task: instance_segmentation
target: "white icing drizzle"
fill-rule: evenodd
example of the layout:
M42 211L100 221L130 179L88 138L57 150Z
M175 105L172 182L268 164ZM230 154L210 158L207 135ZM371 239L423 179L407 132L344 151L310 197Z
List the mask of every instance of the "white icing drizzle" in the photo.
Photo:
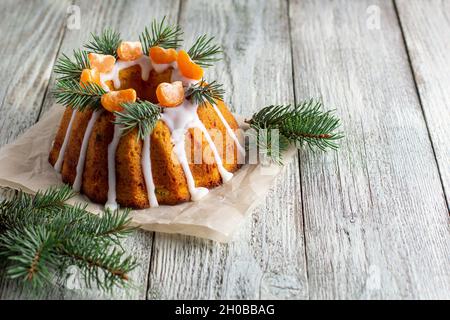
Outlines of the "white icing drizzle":
M159 205L156 196L155 191L155 187L152 174L151 162L150 139L150 135L148 135L144 138L143 149L141 164L142 168L145 182L149 201L151 207L158 207Z
M215 145L210 136L206 128L203 123L199 120L198 119L197 126L203 133L213 153L218 169L224 183L228 182L233 177L233 173L229 172L224 168L222 160Z
M116 200L116 176L115 159L117 147L119 143L121 135L120 125L114 124L114 133L113 138L111 142L108 146L108 199L104 207L111 210L115 210L118 206Z
M168 69L169 67L173 67L174 63L176 63L177 62L165 64L159 64L155 62L150 58L153 69L158 73L161 73Z
M223 181L226 182L230 180L233 174L227 171L223 166L222 161L216 148L209 134L203 124L199 119L197 113L197 106L185 100L182 105L172 108L165 108L161 118L166 124L170 130L172 135L172 141L174 144L174 152L178 159L184 171L192 201L198 201L210 191L206 188L199 188L195 187L195 182L191 171L188 162L185 147L185 133L190 128L199 128L204 134L212 150L220 173Z
M72 125L74 121L77 111L73 109L72 113L68 126L66 130L64 139L63 143L59 152L58 158L54 166L55 170L59 173L61 172L64 156L71 133Z
M100 73L100 81L102 88L108 92L111 91L107 85L106 86L106 81L112 80L115 88L120 88L120 81L119 74L121 70L126 69L135 65L139 65L141 69L141 76L144 81L148 80L150 72L152 69L152 64L150 59L147 55L142 55L141 57L135 60L131 61L127 61L117 60L113 68L110 72L106 73Z
M209 191L207 188L199 187L200 188L195 187L195 182L189 166L185 149L185 135L186 131L197 116L196 111L198 107L191 104L185 100L183 104L177 107L171 108L165 108L161 118L167 125L171 132L171 138L174 145L173 150L184 171L192 201L197 201L207 195Z
M94 125L102 111L103 110L97 110L93 112L91 117L89 121L83 138L76 170L76 176L73 185L73 190L78 192L81 188L82 180L83 175L88 144Z
M227 121L226 121L218 107L214 104L212 105L226 129L231 138L234 140L240 154L244 156L245 154L245 149L243 148L234 132L229 125Z

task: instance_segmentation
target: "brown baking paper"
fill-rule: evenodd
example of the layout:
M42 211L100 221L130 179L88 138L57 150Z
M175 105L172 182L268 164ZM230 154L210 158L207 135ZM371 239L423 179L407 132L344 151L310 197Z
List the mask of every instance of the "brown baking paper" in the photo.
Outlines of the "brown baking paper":
M219 187L212 189L206 197L197 202L188 202L173 206L167 206L131 211L132 223L145 230L172 233L177 233L215 240L221 242L227 242L232 239L232 235L250 212L265 196L281 167L277 165L267 166L246 164L234 176L230 182ZM32 193L62 184L60 176L48 162L48 155L60 121L64 111L63 107L55 105L46 113L42 119L14 142L0 149L0 187L7 187ZM82 202L88 204L87 209L94 213L102 213L103 205L95 204L84 196L78 195L69 201L69 203ZM296 150L291 148L283 157L285 163L291 160ZM237 117L242 126L243 121Z

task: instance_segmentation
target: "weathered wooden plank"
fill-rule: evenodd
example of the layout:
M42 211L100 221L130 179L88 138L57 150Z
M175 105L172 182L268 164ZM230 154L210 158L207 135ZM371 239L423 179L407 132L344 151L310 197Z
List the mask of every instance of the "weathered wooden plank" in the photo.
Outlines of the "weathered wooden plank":
M422 106L433 146L447 200L447 205L450 211L450 168L449 164L450 154L450 142L448 138L450 134L450 91L450 60L449 56L450 48L450 1L446 0L414 1L396 1L399 17L412 65L416 82L420 95Z
M73 50L80 48L90 39L90 32L99 33L105 28L109 27L120 32L123 39L131 41L138 41L139 34L142 32L145 26L149 26L154 18L161 19L165 16L172 22L176 21L178 16L179 0L142 2L143 1L91 1L77 0L74 4L80 8L81 20L81 29L67 29L61 46L60 53L65 53L70 56ZM42 113L46 111L56 102L50 91L48 92L43 107ZM51 88L54 84L54 74L51 79Z
M88 38L90 32L99 32L106 27L111 27L121 32L124 40L137 40L139 34L145 26L150 24L153 18L161 18L166 14L173 22L177 20L179 4L178 0L145 2L135 1L88 1L83 0L74 2L80 8L81 29L69 29L65 31L60 52L71 53L72 49L79 48ZM111 294L106 294L94 288L87 290L79 283L80 279L76 274L67 282L60 281L59 285L50 286L36 295L31 295L29 291L22 292L21 288L14 283L7 281L1 281L0 286L1 298L15 299L20 298L71 299L106 299L110 298L119 299L144 299L146 295L148 270L152 243L153 233L140 231L126 240L123 246L128 253L134 255L141 264L130 276L133 281L133 286L124 290L116 290ZM42 112L46 111L55 101L49 92L43 104ZM49 73L53 66L53 60L44 62ZM38 112L34 112L35 118L27 123L26 128L36 121ZM40 103L33 106L39 111ZM59 47L55 45L53 49L57 52ZM55 80L52 78L50 88ZM36 21L42 21L37 16ZM50 46L47 42L43 46ZM7 133L14 129L11 127ZM66 11L64 7L64 16Z
M0 71L2 75L0 79L0 146L12 141L36 121L49 81L51 66L55 60L63 33L63 27L65 20L66 8L70 1L60 1L56 3L52 1L33 1L35 2L10 0L1 2L0 7L3 17L0 21L0 34L3 44L0 48ZM4 281L3 274L0 278L0 298L7 298L17 296L17 287L15 282ZM0 189L0 199L11 195L11 190Z
M155 235L148 294L149 298L191 299L208 298L306 298L308 294L305 264L298 164L296 160L286 167L264 203L259 206L238 232L235 241L227 245L185 236L159 234ZM222 44L225 54L223 61L207 72L207 79L215 79L224 84L227 91L226 99L235 111L247 115L267 104L293 101L292 75L286 1L256 1L238 2L205 0L201 1L183 1L180 22L185 31L185 45L187 49L197 36L206 33L215 36L218 42Z
M40 1L8 0L1 2L0 7L3 17L0 22L0 36L3 43L0 49L0 71L2 75L0 79L0 146L13 140L35 122L46 91L48 86L52 66L56 57L63 33L66 11L69 1Z
M339 152L323 155L301 154L301 176L304 210L310 298L449 298L450 282L449 256L450 252L448 213L436 164L407 57L393 3L389 1L349 1L309 0L290 2L290 14L296 93L297 98L319 96L331 108L335 108L342 119L346 137ZM376 28L377 23L371 20L380 13L380 29Z

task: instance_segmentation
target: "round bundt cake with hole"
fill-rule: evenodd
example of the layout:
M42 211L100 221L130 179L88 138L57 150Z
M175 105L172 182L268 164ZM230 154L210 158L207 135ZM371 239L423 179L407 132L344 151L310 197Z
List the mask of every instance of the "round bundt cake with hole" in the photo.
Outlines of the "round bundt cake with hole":
M186 201L197 201L207 194L208 190L230 180L234 172L239 169L239 158L245 153L239 141L238 124L228 108L222 101L221 89L213 83L208 84L203 79L203 69L213 58L209 51L219 52L207 37L200 37L188 52L181 50L177 51L177 42L171 44L170 37L160 39L167 28L175 34L178 29L164 24L153 24L151 32L145 31L140 42L123 42L116 33L109 30L94 38L88 47L93 50L77 52L75 62L65 56L56 67L55 71L60 74L55 92L58 101L65 104L66 108L49 155L49 162L61 175L63 182L72 186L93 201L114 209L119 205L123 207L140 208L154 207L162 204L171 205ZM110 47L117 48L108 52Z

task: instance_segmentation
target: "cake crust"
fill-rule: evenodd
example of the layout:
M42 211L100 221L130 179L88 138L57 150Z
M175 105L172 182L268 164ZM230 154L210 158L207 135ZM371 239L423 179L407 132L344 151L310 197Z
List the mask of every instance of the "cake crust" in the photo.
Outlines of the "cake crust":
M159 204L174 205L191 199L190 191L185 173L175 154L171 131L164 121L158 120L150 137L151 173L155 188L154 192ZM140 209L150 207L148 192L142 167L143 141L137 137L137 129L120 137L115 153L116 201L120 206ZM104 109L95 122L89 137L82 177L81 192L94 202L105 204L108 200L109 181L108 164L108 147L113 140L115 127L113 123L116 116ZM189 165L196 187L212 188L222 184L222 177L214 158L212 150L203 132L196 132L196 128L189 128L185 134L185 150L190 159ZM237 147L215 109L207 103L196 108L198 117L210 135L215 147L223 160L223 168L232 173L239 169ZM174 71L171 67L161 72L151 71L147 81L141 80L141 66L135 65L119 71L120 88L114 89L112 80L107 81L106 85L112 90L134 89L139 97L156 103L156 87L163 82L169 82ZM70 136L63 158L61 174L63 182L73 185L77 175L77 166L83 139L93 111L76 111L71 128ZM54 166L56 162L74 111L68 106L62 118L48 161ZM221 101L217 101L217 108L232 130L238 130L238 124L226 105ZM201 150L200 163L195 162L196 151Z

